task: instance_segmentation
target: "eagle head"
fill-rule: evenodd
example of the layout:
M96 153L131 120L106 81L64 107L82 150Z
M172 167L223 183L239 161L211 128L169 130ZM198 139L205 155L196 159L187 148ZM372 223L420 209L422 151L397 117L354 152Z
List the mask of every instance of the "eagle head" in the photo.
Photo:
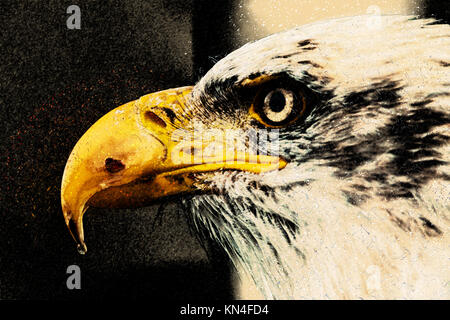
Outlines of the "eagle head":
M65 220L81 252L86 252L82 219L87 207L139 207L181 196L195 227L222 245L243 281L250 281L265 298L449 298L449 173L450 26L433 21L401 16L383 16L376 28L367 23L368 15L316 23L282 32L243 46L218 62L195 86L172 89L146 95L111 111L95 123L79 140L67 161L62 182L61 199Z

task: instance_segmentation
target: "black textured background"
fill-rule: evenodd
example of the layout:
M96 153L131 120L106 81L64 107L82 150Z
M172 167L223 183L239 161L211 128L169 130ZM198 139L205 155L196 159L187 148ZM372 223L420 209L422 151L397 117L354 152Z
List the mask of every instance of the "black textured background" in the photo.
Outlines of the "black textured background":
M211 243L206 245L206 252L190 232L181 207L172 204L164 207L161 217L156 216L156 207L137 210L89 210L84 217L88 254L84 256L77 255L73 241L66 230L60 207L60 183L66 159L77 140L97 119L113 108L147 93L172 87L192 84L211 67L213 62L233 49L231 12L238 1L185 1L181 0L129 1L3 1L0 5L1 36L0 75L1 79L0 102L1 161L0 224L0 299L104 299L108 298L221 299L231 297L231 278L227 258ZM449 1L425 0L425 16L436 16L449 22ZM82 273L82 290L67 290L66 285L66 267L72 264L80 265ZM75 3L81 7L81 30L68 30L66 26L66 7Z
M195 18L196 14L213 18L226 28L228 4L184 1L91 1L77 2L81 10L81 30L68 30L66 26L66 8L75 1L1 1L2 36L1 41L1 142L0 298L7 299L91 298L100 299L113 297L175 299L221 299L231 297L231 283L227 260L211 245L207 254L189 230L181 208L173 205L164 208L162 217L157 218L155 207L138 210L89 210L84 217L88 254L79 256L63 222L59 199L61 179L66 159L77 140L97 119L113 108L147 93L178 86L190 85L210 67L208 56L226 52L226 33L214 34L211 19ZM82 290L67 290L66 285L66 268L72 264L80 265L82 275ZM214 39L217 45L204 45ZM193 50L196 56L194 68Z

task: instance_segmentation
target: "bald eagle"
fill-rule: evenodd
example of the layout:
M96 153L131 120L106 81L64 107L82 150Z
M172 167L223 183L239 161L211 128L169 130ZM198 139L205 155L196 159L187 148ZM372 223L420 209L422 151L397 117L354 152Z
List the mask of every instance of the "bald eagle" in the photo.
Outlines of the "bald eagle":
M172 89L146 95L111 111L95 123L76 144L67 162L62 180L61 199L65 220L82 253L86 252L82 219L87 207L140 207L180 196L194 224L222 246L237 270L242 283L237 297L249 298L248 286L252 285L262 297L270 299L371 299L450 298L449 122L450 84L450 27L435 20L401 16L381 16L375 26L368 22L369 16L359 16L316 23L285 31L245 45L219 61L195 86Z

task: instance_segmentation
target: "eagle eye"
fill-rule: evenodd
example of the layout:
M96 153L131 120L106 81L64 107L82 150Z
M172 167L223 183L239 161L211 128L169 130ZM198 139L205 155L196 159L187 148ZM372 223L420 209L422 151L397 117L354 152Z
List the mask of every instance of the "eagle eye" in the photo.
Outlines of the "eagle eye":
M265 116L271 121L277 123L285 121L293 111L294 103L294 97L291 91L279 88L269 92L266 96L264 100L264 104L262 110Z
M276 87L262 88L256 95L250 109L250 115L264 125L270 127L283 127L289 125L301 117L305 112L306 106L306 102L304 97L302 91L297 88L292 88L289 86L284 87Z

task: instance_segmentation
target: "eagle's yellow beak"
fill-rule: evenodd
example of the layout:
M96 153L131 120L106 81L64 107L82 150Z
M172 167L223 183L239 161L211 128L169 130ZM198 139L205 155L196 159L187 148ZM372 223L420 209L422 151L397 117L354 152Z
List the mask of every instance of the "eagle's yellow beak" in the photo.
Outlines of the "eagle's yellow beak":
M184 87L150 94L116 108L101 118L83 135L74 148L67 162L62 180L61 193L62 208L66 224L77 243L80 252L87 252L84 238L82 217L88 206L117 208L142 207L167 196L196 190L190 177L191 173L213 171L223 169L243 170L258 173L283 168L287 163L277 157L238 152L231 157L222 149L218 148L207 156L197 157L198 151L206 148L205 143L186 138L187 129L191 116L187 107L192 87Z

